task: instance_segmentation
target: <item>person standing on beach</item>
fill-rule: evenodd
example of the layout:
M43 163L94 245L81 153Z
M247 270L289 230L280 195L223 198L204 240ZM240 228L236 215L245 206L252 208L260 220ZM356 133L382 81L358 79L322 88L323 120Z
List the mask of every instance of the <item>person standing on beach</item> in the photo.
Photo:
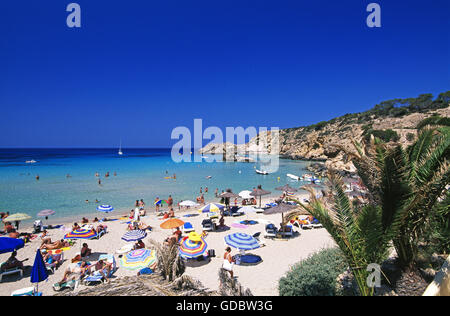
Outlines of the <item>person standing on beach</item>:
M156 205L155 203L156 212L160 211L159 210L159 203L156 203L159 201L159 197L156 197L155 201Z
M222 268L227 271L229 272L231 278L233 278L234 277L233 272L233 266L235 262L232 256L231 255L231 248L229 247L227 247L225 251L224 257L224 260Z
M205 193L208 193L208 187L205 187Z
M201 186L200 189L200 196L203 192L203 190Z
M173 203L173 199L171 195L169 195L168 200L167 200L169 208L172 207Z
M98 182L98 183L101 187L102 182L101 184L101 179L99 177Z
M218 198L218 191L219 191L217 187L215 190L215 197Z

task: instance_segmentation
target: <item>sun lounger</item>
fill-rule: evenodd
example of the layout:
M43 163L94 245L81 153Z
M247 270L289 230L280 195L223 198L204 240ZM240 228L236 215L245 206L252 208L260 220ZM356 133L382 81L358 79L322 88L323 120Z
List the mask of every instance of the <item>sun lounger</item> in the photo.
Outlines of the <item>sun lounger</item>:
M264 236L268 238L275 238L277 235L278 231L274 224L268 224L267 226L266 224Z
M102 260L107 263L112 264L112 266L111 270L107 276L108 278L112 276L116 269L116 262L113 254L105 254L104 255L100 255L99 260ZM98 282L102 282L104 281L104 277L99 272L95 272L91 275L89 275L83 279L83 283L87 285Z
M211 219L206 219L202 221L202 229L205 231L213 231L214 229L214 224Z
M79 280L71 280L66 282L65 282L61 284L56 283L52 285L54 286L53 287L54 291L60 291L64 289L68 288L72 290L75 290L79 285Z
M57 267L63 262L64 258L64 252L61 252L61 253L53 255L53 262L49 264L48 263L44 264L46 265L46 269L54 273Z
M287 225L283 227L283 230L280 230L278 233L283 237L292 237L294 236L294 232L293 227L292 225Z
M17 290L11 293L11 296L42 296L42 292L35 292L35 288L33 287L27 287L29 288L25 288Z
M193 232L194 230L194 228L190 222L185 222L185 223L182 228L182 232L185 233Z
M14 268L10 269L7 269L3 272L0 273L0 282L2 282L3 276L15 274L19 273L21 278L22 276L23 278L23 271L19 268Z

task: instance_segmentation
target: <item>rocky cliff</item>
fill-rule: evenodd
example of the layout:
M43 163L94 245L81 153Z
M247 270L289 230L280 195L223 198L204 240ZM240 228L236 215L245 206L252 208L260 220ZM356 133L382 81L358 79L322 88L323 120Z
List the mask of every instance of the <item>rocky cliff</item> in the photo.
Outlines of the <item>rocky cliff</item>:
M389 143L399 143L406 146L412 143L416 137L418 132L417 125L427 118L438 115L445 118L450 118L450 108L447 102L447 107L423 111L399 116L379 115L370 111L342 116L326 122L321 122L314 125L303 127L284 129L279 132L279 141L280 155L285 158L307 160L323 161L327 168L332 168L342 171L352 173L355 169L352 163L348 161L346 156L340 148L345 148L353 151L352 139L359 141L371 133L377 132L382 134L388 131L387 135L392 138L385 139ZM248 153L270 150L270 131L265 135L259 135L246 144L236 145L230 143L220 144L210 144L201 149L201 153L222 153L229 159L233 157L232 153L237 151ZM269 140L265 145L260 140L265 137Z

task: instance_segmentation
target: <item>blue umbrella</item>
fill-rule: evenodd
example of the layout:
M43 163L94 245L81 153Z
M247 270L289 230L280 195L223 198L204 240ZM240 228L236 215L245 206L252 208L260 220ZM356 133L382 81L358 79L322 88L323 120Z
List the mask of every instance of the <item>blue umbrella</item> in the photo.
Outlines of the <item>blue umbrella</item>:
M114 208L110 205L101 205L97 207L97 209L98 211L108 213L114 210Z
M121 239L128 242L132 242L140 240L146 237L147 235L147 233L143 230L133 230L123 234L125 235Z
M225 238L225 243L231 246L241 250L250 250L255 249L260 247L260 246L257 240L253 237L249 235L242 233L236 233L228 235Z
M0 254L11 252L24 247L24 240L20 239L5 237L0 237Z
M38 249L36 253L36 255L33 267L32 266L31 276L30 278L32 283L38 283L44 281L48 278L47 270L43 259L40 250ZM38 284L37 284L36 289L36 294L38 291Z

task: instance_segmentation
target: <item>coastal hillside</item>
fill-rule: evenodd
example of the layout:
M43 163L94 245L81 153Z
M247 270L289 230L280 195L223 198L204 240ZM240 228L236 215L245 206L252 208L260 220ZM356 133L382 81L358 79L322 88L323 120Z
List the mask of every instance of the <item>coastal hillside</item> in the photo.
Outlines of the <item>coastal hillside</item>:
M389 143L399 143L406 146L412 143L417 136L419 129L428 124L441 124L450 125L450 91L439 94L435 99L431 94L423 94L416 98L398 99L384 101L365 112L349 114L327 121L323 121L313 125L297 127L280 130L280 153L282 157L293 159L324 161L325 167L353 173L355 169L352 163L347 161L346 156L341 148L353 150L352 140L361 141L369 139L371 134ZM260 134L244 145L222 144L210 144L201 149L202 154L222 152L229 157L232 151L243 150L248 153L270 149L270 142L259 142L264 135ZM266 138L270 141L270 130Z

